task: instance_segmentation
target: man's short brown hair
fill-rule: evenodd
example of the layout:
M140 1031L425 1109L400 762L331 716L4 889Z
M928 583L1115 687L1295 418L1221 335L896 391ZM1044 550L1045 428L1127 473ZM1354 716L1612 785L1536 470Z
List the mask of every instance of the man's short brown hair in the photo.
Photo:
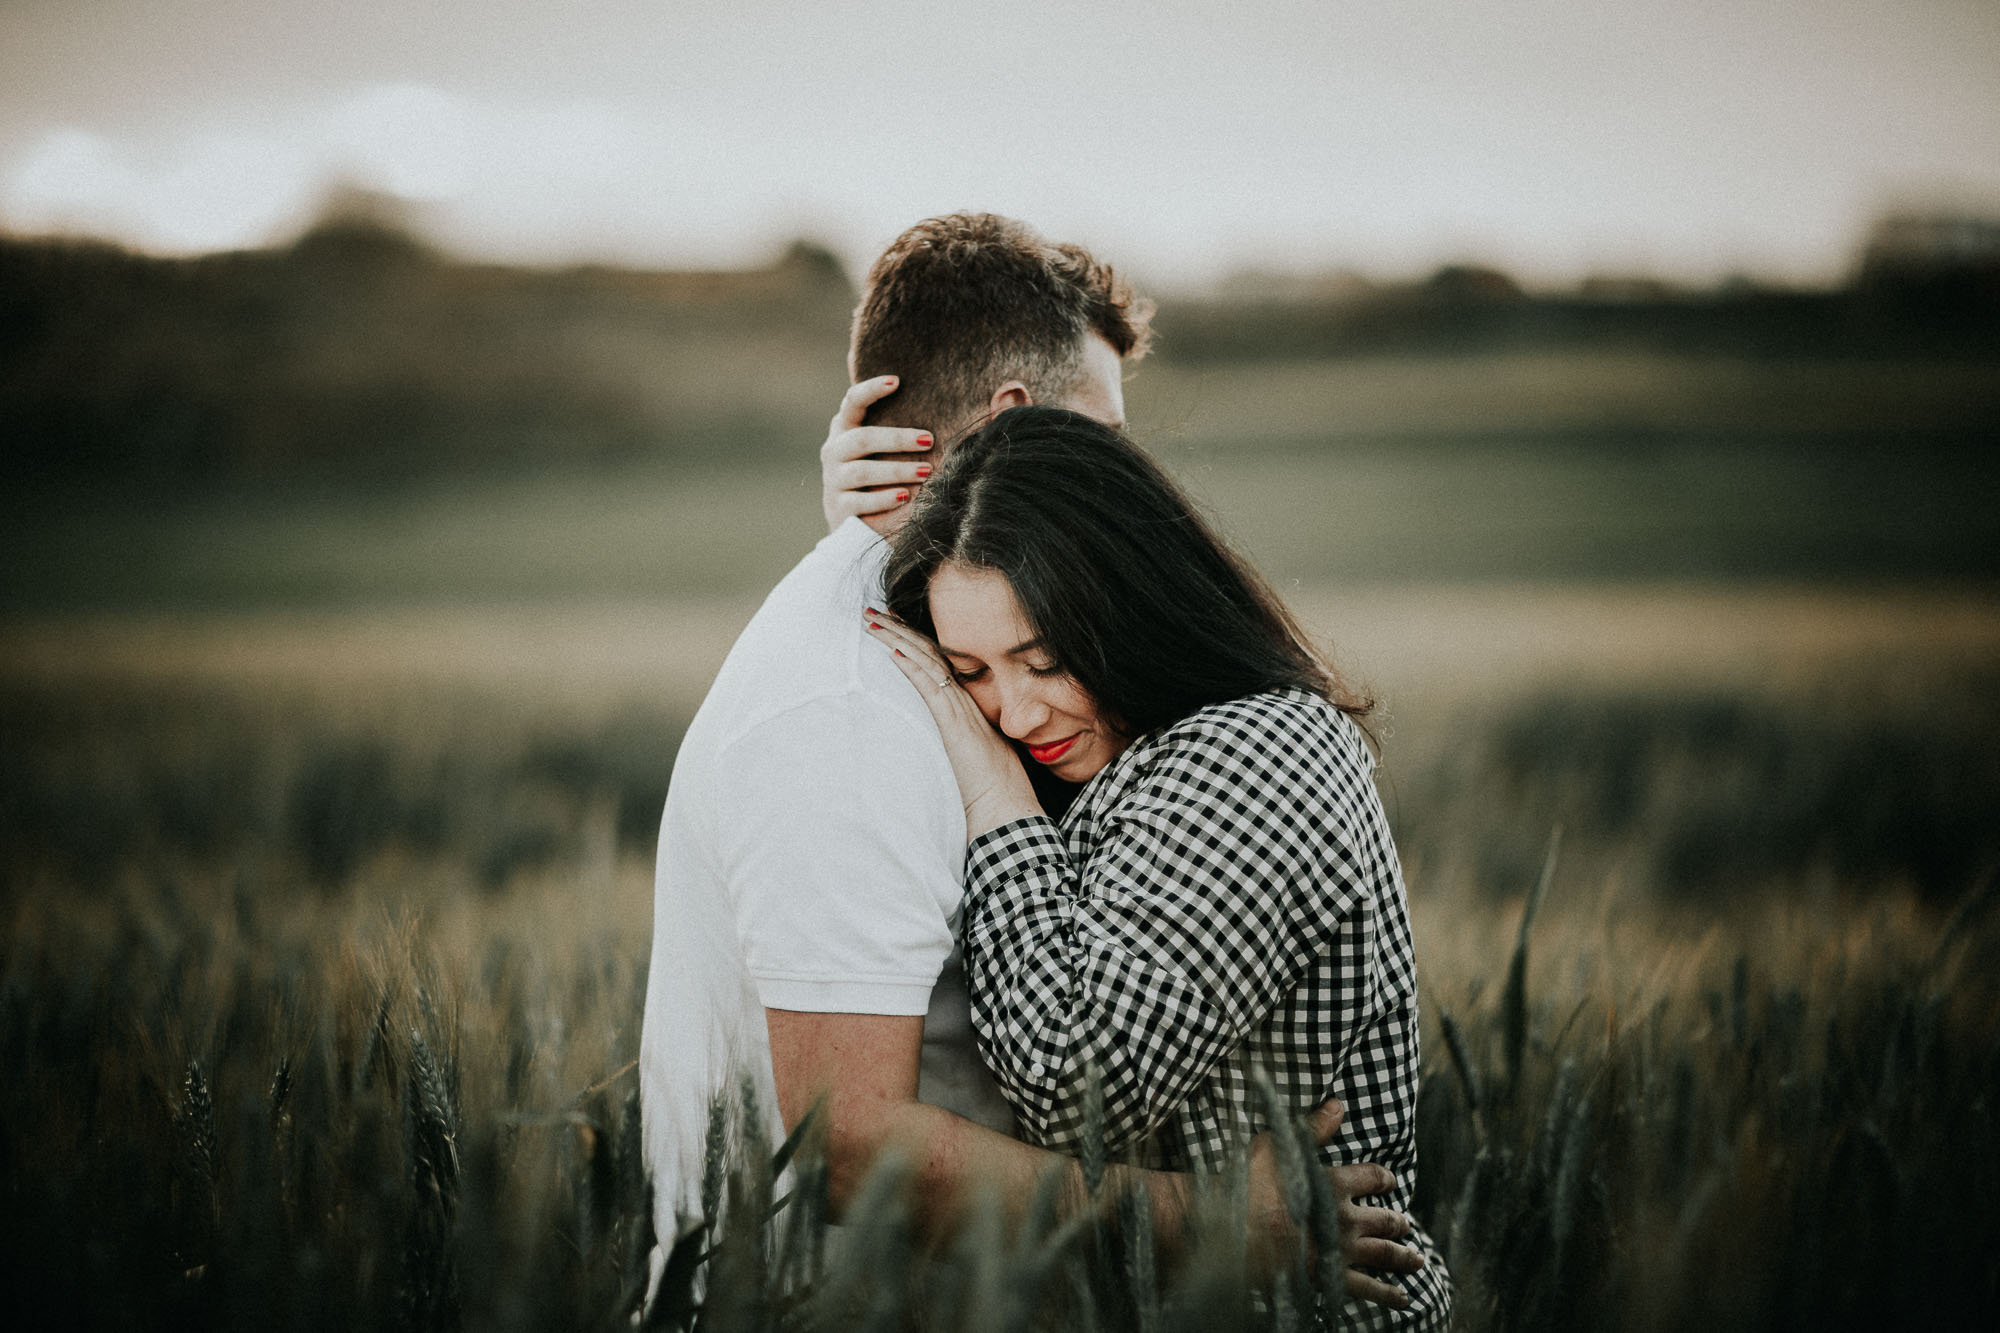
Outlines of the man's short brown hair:
M898 237L871 267L852 330L853 372L857 380L894 373L902 386L870 411L869 423L925 427L945 441L978 424L994 391L1009 380L1020 380L1038 403L1058 403L1080 380L1085 339L1095 331L1125 359L1144 355L1150 336L1151 303L1135 297L1125 281L1079 246L1051 244L1024 223L988 213L957 213L921 221Z

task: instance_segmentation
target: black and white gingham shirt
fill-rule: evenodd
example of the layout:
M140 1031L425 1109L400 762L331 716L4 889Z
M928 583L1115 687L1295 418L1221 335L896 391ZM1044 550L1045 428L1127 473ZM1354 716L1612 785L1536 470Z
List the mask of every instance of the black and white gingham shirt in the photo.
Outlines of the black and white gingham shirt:
M1208 1170L1263 1124L1247 1071L1264 1068L1287 1103L1302 1111L1337 1095L1348 1109L1327 1160L1382 1163L1398 1177L1397 1192L1371 1201L1407 1211L1415 1177L1415 1114L1419 1064L1416 977L1402 876L1360 728L1327 702L1303 690L1278 690L1211 706L1137 741L1084 786L1060 826L1043 815L1015 821L982 835L967 849L964 954L978 1044L1029 1141L1075 1154L1082 1134L1082 1090L1090 1069L1103 1079L1108 1151L1150 1167ZM1442 1325L1449 1313L1449 1283L1433 1242L1417 1234L1429 1266L1401 1282L1414 1304L1405 1313L1351 1304L1347 1317L1385 1328Z

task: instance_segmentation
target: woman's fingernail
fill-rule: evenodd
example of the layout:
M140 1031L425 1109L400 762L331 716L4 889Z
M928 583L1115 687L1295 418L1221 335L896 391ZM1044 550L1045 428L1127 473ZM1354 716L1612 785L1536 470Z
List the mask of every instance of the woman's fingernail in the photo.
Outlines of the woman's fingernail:
M892 375L882 376L882 381L885 386L892 387L898 382L897 376Z
M919 479L926 478L930 475L933 469L931 465L927 464L918 464L916 470L916 474Z
M899 657L906 656L901 653L900 649L893 649L894 654Z
M917 436L916 445L921 448L931 448L934 442L933 438L928 432Z
M895 496L896 503L905 503L909 498L909 492L906 490L899 490Z

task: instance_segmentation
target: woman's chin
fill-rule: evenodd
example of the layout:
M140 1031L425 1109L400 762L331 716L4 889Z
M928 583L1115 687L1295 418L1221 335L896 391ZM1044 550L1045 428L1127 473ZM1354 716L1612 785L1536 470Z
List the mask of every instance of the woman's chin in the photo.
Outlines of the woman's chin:
M1064 781L1079 785L1085 783L1104 767L1107 760L1102 756L1086 751L1073 750L1054 762L1043 766L1048 772Z

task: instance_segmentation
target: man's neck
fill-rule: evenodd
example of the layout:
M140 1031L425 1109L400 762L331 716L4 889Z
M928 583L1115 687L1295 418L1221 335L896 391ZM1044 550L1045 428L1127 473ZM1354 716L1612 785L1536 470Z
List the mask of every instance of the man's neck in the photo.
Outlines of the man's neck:
M860 516L861 521L883 538L892 538L908 519L908 505L904 504L886 511Z

